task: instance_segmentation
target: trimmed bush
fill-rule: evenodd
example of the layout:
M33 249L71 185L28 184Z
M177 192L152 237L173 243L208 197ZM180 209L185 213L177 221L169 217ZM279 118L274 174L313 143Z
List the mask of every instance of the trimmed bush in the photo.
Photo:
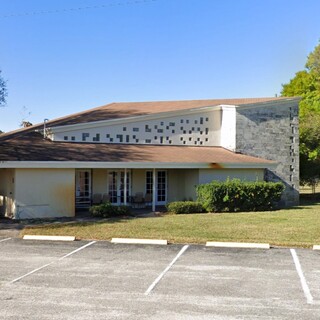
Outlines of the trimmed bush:
M222 212L253 211L260 211L271 210L280 201L281 195L284 189L284 185L279 182L275 183L271 182L243 182L238 179L224 181L226 182L212 181L211 183L199 185L196 188L198 198L197 201L203 204L204 209L210 212Z
M199 213L204 212L205 211L201 203L197 202L189 201L180 201L178 202L172 202L166 205L167 210L170 212L177 214Z
M99 205L92 206L89 210L90 214L94 217L104 217L104 218L121 216L126 215L130 215L130 208L127 206L115 206L110 203L111 202L107 202Z

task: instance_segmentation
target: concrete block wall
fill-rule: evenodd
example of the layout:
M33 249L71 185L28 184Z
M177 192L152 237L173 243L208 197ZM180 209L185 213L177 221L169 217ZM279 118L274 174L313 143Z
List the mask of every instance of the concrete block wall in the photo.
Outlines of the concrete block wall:
M281 104L274 105L268 103L261 107L243 107L237 108L236 121L236 152L259 157L271 160L278 162L277 167L265 170L265 179L268 181L282 181L286 187L280 205L285 206L293 206L299 204L299 139L298 116L298 101L287 101Z

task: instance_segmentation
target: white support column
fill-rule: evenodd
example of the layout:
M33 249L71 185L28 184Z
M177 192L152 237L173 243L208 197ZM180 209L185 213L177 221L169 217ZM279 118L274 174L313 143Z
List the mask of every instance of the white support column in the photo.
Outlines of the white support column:
M152 205L152 211L155 212L156 210L156 171L157 170L153 169L153 190Z
M126 207L127 203L127 170L125 167L124 172L124 204Z

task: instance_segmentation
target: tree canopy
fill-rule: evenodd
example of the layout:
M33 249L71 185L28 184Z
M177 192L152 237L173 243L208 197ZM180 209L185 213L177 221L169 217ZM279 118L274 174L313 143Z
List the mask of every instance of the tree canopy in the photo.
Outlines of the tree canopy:
M0 71L0 106L1 106L5 105L6 101L7 93L6 81L2 78L1 73L1 69Z
M299 118L300 122L300 177L302 184L306 184L313 185L318 183L320 175L320 42L309 55L305 66L305 70L299 71L296 73L294 78L288 83L283 85L281 96L299 96L302 98L299 106L300 110Z

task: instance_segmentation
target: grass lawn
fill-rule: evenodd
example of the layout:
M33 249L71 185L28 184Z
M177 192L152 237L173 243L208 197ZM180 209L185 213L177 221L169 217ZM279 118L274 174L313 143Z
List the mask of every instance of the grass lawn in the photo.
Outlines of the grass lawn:
M208 241L228 241L269 243L276 246L310 247L314 244L320 244L320 202L294 208L275 211L248 213L195 214L181 215L166 215L158 217L142 218L112 219L98 222L80 223L69 223L36 227L29 227L23 230L21 234L62 235L72 235L79 239L109 240L114 237L167 239L170 243L198 243L202 244Z

